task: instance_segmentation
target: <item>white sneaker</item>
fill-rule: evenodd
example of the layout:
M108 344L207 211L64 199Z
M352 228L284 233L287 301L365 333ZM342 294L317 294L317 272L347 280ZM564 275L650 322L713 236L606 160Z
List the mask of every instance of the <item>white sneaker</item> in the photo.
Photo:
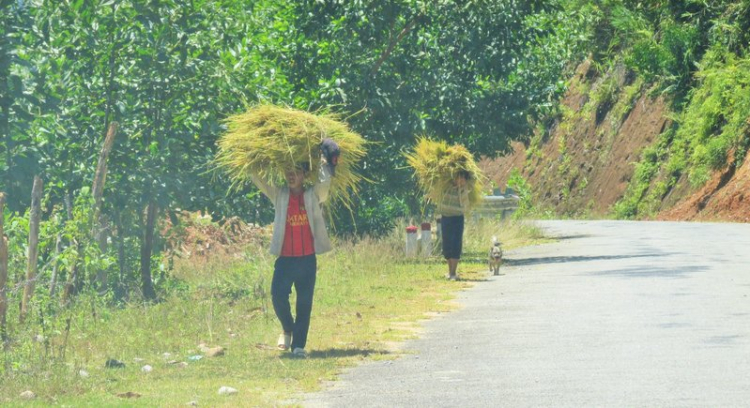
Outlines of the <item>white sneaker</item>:
M292 355L298 357L306 357L306 353L304 349L302 348L294 348L292 352Z
M289 349L291 343L292 337L292 335L290 334L285 333L281 333L278 339L277 345L278 349L284 351Z

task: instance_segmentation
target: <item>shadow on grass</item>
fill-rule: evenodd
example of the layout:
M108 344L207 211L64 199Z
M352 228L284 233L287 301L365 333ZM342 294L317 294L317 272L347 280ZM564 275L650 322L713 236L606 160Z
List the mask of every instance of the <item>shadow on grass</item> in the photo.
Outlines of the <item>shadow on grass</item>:
M344 349L332 348L322 350L315 350L308 352L306 358L311 359L343 358L350 357L358 357L356 356L366 357L382 355L389 355L393 353L383 350L348 348ZM298 359L301 357L295 356L291 353L285 353L280 357L287 359Z

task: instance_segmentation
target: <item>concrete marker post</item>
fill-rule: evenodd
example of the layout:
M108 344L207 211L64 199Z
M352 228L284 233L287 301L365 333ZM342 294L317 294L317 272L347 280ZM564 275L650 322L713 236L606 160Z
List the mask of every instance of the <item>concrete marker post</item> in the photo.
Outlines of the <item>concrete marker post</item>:
M412 225L406 227L406 242L405 253L407 257L412 257L416 256L418 248L417 235L417 227Z
M423 257L429 257L432 253L432 236L431 225L428 221L421 224L421 234L420 238L421 248L421 252Z

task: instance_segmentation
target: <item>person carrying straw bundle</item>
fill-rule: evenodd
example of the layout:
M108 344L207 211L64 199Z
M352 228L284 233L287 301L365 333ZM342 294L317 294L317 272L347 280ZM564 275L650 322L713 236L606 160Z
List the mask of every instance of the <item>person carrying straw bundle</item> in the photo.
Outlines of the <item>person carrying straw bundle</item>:
M431 140L422 136L412 152L406 155L407 161L414 169L419 185L426 195L428 201L436 204L436 212L440 217L442 236L442 253L448 264L448 280L458 280L457 268L461 256L465 219L465 215L482 200L482 186L484 178L471 153L464 147L458 144L450 146L445 142Z
M294 356L304 357L309 329L317 270L317 255L332 250L321 206L332 198L350 203L349 191L356 191L356 184L362 177L355 172L354 164L364 156L364 139L331 116L317 116L306 112L269 105L262 105L227 119L228 131L219 141L219 150L216 161L218 166L224 168L236 184L253 183L274 203L275 213L270 251L276 257L271 287L272 303L283 330L278 339L278 349L291 351ZM296 293L296 317L292 315L290 301L292 286Z

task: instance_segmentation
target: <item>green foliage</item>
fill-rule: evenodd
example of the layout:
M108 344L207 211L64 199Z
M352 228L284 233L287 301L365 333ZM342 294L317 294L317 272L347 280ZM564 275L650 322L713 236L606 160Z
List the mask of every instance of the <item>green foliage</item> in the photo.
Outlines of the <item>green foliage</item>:
M747 65L746 61L750 14L750 3L741 0L665 2L646 2L626 0L610 0L604 1L580 0L570 4L571 8L588 7L593 16L583 32L592 33L586 47L593 57L593 66L612 67L620 61L638 77L621 91L603 85L595 90L582 112L590 114L596 106L611 106L614 125L625 118L645 86L655 92L670 94L676 114L676 125L665 132L636 165L634 175L624 197L612 209L617 216L627 218L650 215L659 209L661 201L686 172L693 187L700 186L712 176L713 172L724 167L732 156L737 163L745 157L750 140L748 136ZM609 71L601 67L600 72Z
M643 90L644 82L639 76L633 83L624 87L611 111L612 119L618 126L623 122L635 105Z
M592 15L596 15L587 27L587 31L592 33L589 48L596 62L603 63L624 57L624 61L628 68L638 73L648 84L657 83L660 91L673 93L679 96L684 95L690 87L696 62L700 59L707 41L706 31L711 25L712 19L720 15L718 9L708 5L704 2L645 2L625 0L593 1L578 1L591 9Z
M530 119L548 109L565 84L558 80L569 60L583 53L581 32L588 17L558 1L425 2L413 0L362 2L317 2L263 1L179 2L174 0L57 2L44 0L3 3L2 28L10 41L0 43L1 70L10 80L0 82L2 104L0 126L5 152L0 188L9 193L9 209L20 212L27 207L32 175L43 176L52 208L91 184L99 147L111 121L121 124L110 158L103 212L113 225L128 262L139 256L133 243L145 236L144 207L158 205L160 216L178 209L209 209L215 216L240 214L255 222L270 222L272 215L268 202L251 187L227 195L229 179L206 172L224 118L262 100L307 110L334 107L336 111L350 113L349 125L379 146L367 159L364 176L388 185L369 184L351 212L336 208L333 212L340 231L384 232L401 211L400 206L381 206L384 197L416 211L420 200L400 153L411 146L415 134L429 133L450 142L461 142L474 153L492 156L507 149L509 140L524 137L530 128ZM372 215L385 225L373 224Z
M333 224L337 234L345 236L349 235L367 233L378 237L388 233L392 229L396 219L406 217L412 214L410 207L404 198L389 196L383 197L367 197L366 202L360 202L360 208L357 221L350 223L339 223Z
M517 209L514 214L514 218L520 219L528 215L533 209L533 199L531 186L529 184L523 177L518 169L513 169L507 181L507 186L515 191L520 200Z
M420 210L420 196L401 154L413 145L416 135L427 134L450 143L462 143L473 153L492 157L507 150L510 140L525 137L532 127L529 119L546 110L565 85L558 81L560 71L570 55L564 38L555 36L555 30L565 25L555 20L562 3L545 1L435 2L402 0L363 2L296 2L290 35L298 45L293 56L294 68L289 79L295 86L295 96L303 96L309 110L338 103L354 114L350 120L353 129L377 144L365 158L364 175L376 183L363 186L360 202L353 207L354 219L345 211L336 211L339 230L368 230L362 226L373 224L364 214L382 214L379 202L385 197L404 202L414 214ZM397 213L377 217L391 224ZM577 38L572 29L565 34ZM555 77L554 87L546 80ZM569 15L579 19L578 14L569 11Z
M647 192L653 178L656 175L659 168L659 156L657 146L650 146L643 151L641 157L641 161L635 164L635 170L625 195L614 206L614 213L617 218L631 219L637 215L641 215L639 206L644 195Z
M97 242L91 238L92 222L92 199L85 189L71 210L72 218L68 219L61 209L56 209L50 218L41 222L38 247L40 254L30 314L49 320L48 324L57 324L66 283L74 284L78 291L97 293L92 286L85 283L94 281L100 272L109 275L110 281L120 285L127 283L120 282L117 267L117 258L114 250L102 251ZM26 282L26 274L28 263L27 255L29 236L29 212L22 215L6 214L4 230L8 238L9 284L7 295L9 304L14 305L20 304ZM28 329L15 323L18 319L18 308L9 308L9 338L15 338ZM75 272L77 279L72 280Z
M616 76L612 70L604 78L601 83L592 90L590 103L596 107L595 114L596 123L600 123L611 109L617 100L620 92L620 88L617 76Z
M658 82L665 92L672 92L676 91L685 92L690 81L696 59L696 54L699 44L698 27L688 24L681 24L666 18L659 23L660 32L658 37L652 33L646 33L634 43L626 55L625 60L626 65L640 75L646 83Z
M6 213L4 223L4 232L8 240L8 284L10 288L12 283L13 285L11 292L17 294L21 290L18 284L24 279L26 269L28 264L26 255L28 246L29 224L28 214L16 215L10 213Z
M0 189L8 193L8 208L15 214L27 209L32 176L39 175L45 180L45 219L57 218L56 224L47 224L47 241L41 242L42 258L49 257L57 234L64 235L64 251L56 257L54 264L83 262L82 274L95 270L119 277L120 290L137 286L140 265L158 267L159 236L151 249L154 257L141 263L139 258L150 256L144 237L148 234L144 210L149 204L167 213L179 209L210 209L217 212L247 214L253 221L269 218L260 198L245 191L224 200L229 183L225 178L212 179L205 164L212 158L223 117L262 94L269 98L291 91L275 60L290 48L272 22L285 16L277 2L264 2L249 8L240 1L186 3L164 0L145 3L130 1L98 1L65 3L43 0L3 3L0 21L5 41L0 41L1 69L11 81L0 81L0 142L3 162ZM92 243L91 204L64 204L86 195L84 190L92 185L97 158L105 132L115 120L120 126L109 161L102 211L110 244L106 251L116 254L117 263ZM61 208L73 209L72 219L61 215Z
M708 31L708 37L710 43L724 46L730 51L738 54L745 50L750 40L750 3L746 1L739 1L723 0L703 4L710 9L713 15L718 15L719 17L715 17Z
M722 47L714 47L706 53L697 76L700 82L693 92L687 106L680 119L680 126L675 136L678 141L684 141L679 144L689 156L691 169L690 174L691 183L696 186L701 185L708 179L711 171L720 169L726 166L728 156L731 152L737 157L743 158L747 150L748 128L747 119L750 115L750 96L746 90L750 84L750 59L739 57L732 53L726 52Z
M545 11L528 15L524 20L524 29L535 34L534 38L529 40L525 54L521 57L515 74L511 77L532 101L528 114L534 119L539 119L553 115L557 109L557 98L561 96L567 87L564 79L575 64L586 56L589 44L594 40L595 33L589 28L602 18L593 4L576 4L588 2L576 2L553 0L548 2Z
M660 134L654 145L647 147L642 151L640 159L635 165L634 174L623 196L613 207L613 214L618 218L631 219L639 217L648 217L653 215L661 208L663 199L675 185L686 169L685 157L677 147L680 143L675 137L677 125L673 125Z
M628 67L636 71L648 82L654 82L662 71L663 61L667 60L671 58L667 51L651 38L647 38L634 44L632 49L625 60Z
M28 207L30 194L22 199L17 198L24 189L25 184L31 185L35 163L31 154L35 149L28 132L29 122L33 120L34 108L40 99L29 87L26 80L30 66L18 53L24 42L24 33L28 31L31 24L28 11L20 2L4 1L0 3L0 189L8 194L7 208L14 212L21 212Z

